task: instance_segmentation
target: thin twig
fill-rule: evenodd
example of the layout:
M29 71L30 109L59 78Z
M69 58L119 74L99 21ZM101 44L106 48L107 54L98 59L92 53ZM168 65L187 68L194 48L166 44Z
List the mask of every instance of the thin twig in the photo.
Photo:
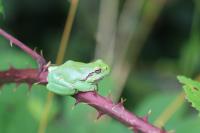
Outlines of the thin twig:
M58 54L56 59L56 63L57 65L62 64L64 57L65 53L69 40L69 38L71 31L75 16L76 13L79 0L71 0L70 8L69 10L68 17L67 17L65 26L64 31L62 35L61 42L59 47ZM47 99L44 107L44 111L42 113L39 126L38 133L45 133L46 128L48 123L48 118L51 107L52 102L54 95L54 93L50 92L48 92L47 97Z
M58 54L56 60L56 64L58 65L62 64L64 57L66 49L68 44L71 31L75 16L76 13L79 0L71 0L71 3L68 16L66 20L65 28L64 29L61 40L59 49Z

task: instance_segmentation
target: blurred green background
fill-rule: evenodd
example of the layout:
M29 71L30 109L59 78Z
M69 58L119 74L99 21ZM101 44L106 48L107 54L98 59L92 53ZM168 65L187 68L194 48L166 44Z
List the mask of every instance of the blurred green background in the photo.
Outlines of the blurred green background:
M178 133L198 133L200 130L198 113L190 107L190 104L184 100L181 87L177 82L176 75L183 74L198 79L200 70L200 2L197 0L84 0L79 1L77 11L73 25L68 46L66 50L65 61L70 59L78 61L87 62L100 58L104 60L112 67L112 74L100 83L100 94L106 96L111 95L112 99L117 102L121 97L126 98L125 107L140 116L146 115L150 109L152 114L149 117L150 122L169 130L174 130ZM2 0L3 10L1 17L0 26L5 30L32 48L42 49L45 58L55 63L56 58L60 42L70 5L70 0ZM28 86L23 84L16 88L15 83L4 86L0 93L0 133L15 133L19 132L34 133L38 131L41 116L45 104L48 91L45 88L45 86L35 85L30 93L28 90ZM130 133L132 131L116 121L105 116L96 121L97 114L95 110L87 105L83 104L78 105L73 110L74 99L70 97L55 96L48 117L48 126L45 131L48 133L107 133L113 132L118 133ZM17 68L36 68L37 64L32 58L15 46L11 48L8 41L0 36L0 70L6 70L11 65Z

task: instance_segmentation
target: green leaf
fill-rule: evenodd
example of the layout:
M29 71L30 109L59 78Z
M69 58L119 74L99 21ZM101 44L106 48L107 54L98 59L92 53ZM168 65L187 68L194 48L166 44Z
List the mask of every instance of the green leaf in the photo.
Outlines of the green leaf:
M184 76L177 76L178 79L180 83L184 84L183 87L184 90L186 94L186 96L188 100L188 101L192 103L192 107L193 107L199 111L200 111L200 82L196 81L193 80Z

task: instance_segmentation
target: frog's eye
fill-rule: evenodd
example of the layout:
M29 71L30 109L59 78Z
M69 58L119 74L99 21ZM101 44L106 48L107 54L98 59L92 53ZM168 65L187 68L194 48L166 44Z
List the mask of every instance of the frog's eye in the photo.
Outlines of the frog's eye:
M95 70L96 75L97 74L101 73L101 68L99 68Z

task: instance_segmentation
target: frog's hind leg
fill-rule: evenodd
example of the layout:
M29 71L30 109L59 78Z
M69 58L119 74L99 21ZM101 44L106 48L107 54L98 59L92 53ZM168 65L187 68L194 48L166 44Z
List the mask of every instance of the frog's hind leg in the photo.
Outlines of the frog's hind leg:
M48 90L53 92L57 94L64 95L71 95L75 94L75 89L70 89L67 87L63 86L53 83L49 83L48 82L47 87Z

